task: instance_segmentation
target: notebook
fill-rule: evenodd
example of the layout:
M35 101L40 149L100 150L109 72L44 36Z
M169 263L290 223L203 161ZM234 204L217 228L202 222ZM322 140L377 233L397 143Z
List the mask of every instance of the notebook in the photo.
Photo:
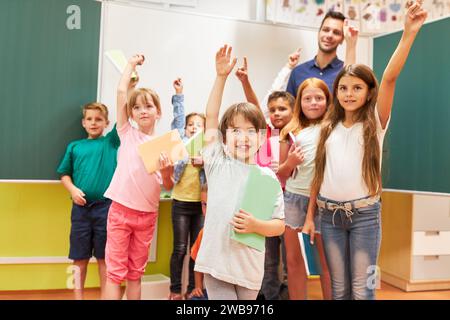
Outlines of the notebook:
M108 58L113 64L119 72L121 74L123 73L128 62L124 54L121 50L110 50L105 52L105 54ZM137 80L137 74L133 71L131 78L135 80L136 78Z
M300 247L307 275L308 276L320 275L321 273L320 256L316 245L311 245L310 240L310 235L300 232L299 231L298 235Z
M204 146L204 131L200 130L192 136L189 140L185 142L185 146L188 153L190 157L195 157L200 156L201 151Z
M243 192L242 201L239 207L243 210L262 220L270 220L272 216L281 189L279 181L275 178L263 172L254 165L250 170ZM231 238L246 245L261 251L265 250L265 237L261 235L254 233L245 234L237 233L232 230Z
M138 152L143 161L145 166L148 173L152 173L159 170L159 166L160 154L163 152L167 154L170 160L174 163L188 156L186 149L182 141L178 130L174 129L165 134L157 137L138 146Z

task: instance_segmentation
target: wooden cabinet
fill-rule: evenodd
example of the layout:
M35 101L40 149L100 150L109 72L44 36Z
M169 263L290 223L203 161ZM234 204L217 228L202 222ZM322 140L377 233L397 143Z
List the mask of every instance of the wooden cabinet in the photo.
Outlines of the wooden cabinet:
M381 280L406 291L414 291L450 289L450 196L439 196L385 192L382 197L382 240L379 263L381 271Z

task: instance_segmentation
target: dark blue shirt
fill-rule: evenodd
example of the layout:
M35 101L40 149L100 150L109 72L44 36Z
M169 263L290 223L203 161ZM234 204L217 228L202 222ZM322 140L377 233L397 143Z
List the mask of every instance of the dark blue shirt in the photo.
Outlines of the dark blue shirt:
M327 85L331 93L332 92L334 79L335 79L337 75L342 69L345 63L336 57L334 60L323 69L320 69L316 63L315 58L300 65L295 68L292 72L289 79L286 92L287 91L296 97L298 88L299 85L305 80L312 77L318 78L324 81Z

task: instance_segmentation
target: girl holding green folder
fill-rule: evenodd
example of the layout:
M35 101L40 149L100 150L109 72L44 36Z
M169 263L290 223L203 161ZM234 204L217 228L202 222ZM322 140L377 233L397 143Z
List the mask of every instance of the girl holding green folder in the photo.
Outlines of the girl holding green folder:
M191 157L182 160L175 164L174 169L174 187L172 193L172 224L174 237L173 238L173 250L170 261L170 289L169 300L180 300L183 298L182 289L182 273L184 260L188 246L188 244L191 248L203 225L203 220L201 201L201 186L206 184L205 175L201 158L197 155L190 154ZM173 83L176 94L172 96L172 101L174 117L171 126L172 129L178 129L182 138L184 143L197 134L204 132L205 120L205 115L197 113L191 113L185 116L183 86L182 80L178 77ZM183 296L187 299L192 298L195 287L194 274L194 260L190 258L189 265L189 279L186 294Z

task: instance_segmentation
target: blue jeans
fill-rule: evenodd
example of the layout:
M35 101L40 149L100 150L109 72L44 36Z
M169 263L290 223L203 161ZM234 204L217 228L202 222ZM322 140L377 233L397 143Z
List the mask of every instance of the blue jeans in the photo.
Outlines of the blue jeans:
M336 211L320 208L321 214L321 228L325 254L331 276L333 300L375 300L375 291L378 281L378 273L377 262L381 240L381 202L359 209L352 208L352 213L341 210ZM324 198L319 195L318 199L333 203L340 203L338 202Z

